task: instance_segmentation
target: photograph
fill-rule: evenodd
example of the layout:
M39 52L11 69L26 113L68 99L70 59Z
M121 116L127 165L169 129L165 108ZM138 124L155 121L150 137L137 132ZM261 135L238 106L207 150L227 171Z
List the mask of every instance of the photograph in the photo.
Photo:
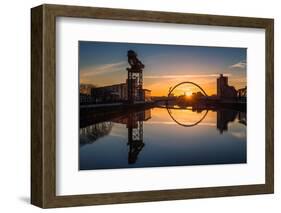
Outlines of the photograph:
M220 15L213 4L209 5L210 10L203 13L188 10L154 9L142 7L115 7L45 4L31 7L29 27L31 37L30 54L30 103L31 123L29 132L31 141L30 151L30 186L28 190L31 204L41 208L52 208L194 199L240 196L274 193L274 122L274 37L275 21L272 14L266 15L239 13Z
M134 168L176 166L208 165L223 164L238 164L247 163L247 115L246 111L247 101L247 81L246 77L247 59L247 49L243 48L150 44L84 41L79 41L79 156L79 170Z

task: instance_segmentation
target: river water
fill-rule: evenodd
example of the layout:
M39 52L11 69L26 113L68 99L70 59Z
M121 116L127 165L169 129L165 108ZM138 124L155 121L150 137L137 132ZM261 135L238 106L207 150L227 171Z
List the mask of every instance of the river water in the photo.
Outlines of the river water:
M196 110L174 108L176 109L158 108L160 107L130 112L111 115L103 114L103 119L93 119L86 125L80 128L79 155L79 170L86 170L126 168L156 167L169 166L181 166L247 163L246 154L246 113L228 109Z

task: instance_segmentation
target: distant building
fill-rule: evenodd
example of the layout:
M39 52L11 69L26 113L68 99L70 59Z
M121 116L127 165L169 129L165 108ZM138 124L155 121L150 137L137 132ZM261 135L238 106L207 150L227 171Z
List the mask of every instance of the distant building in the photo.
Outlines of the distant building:
M147 101L145 102L151 101L151 90L146 89L142 89L141 92L141 100Z
M125 101L127 98L127 84L125 83L121 83L123 84L118 84L100 87L92 88L91 92L91 96L95 99L97 103L102 102L112 102Z
M228 77L224 76L222 75L224 74L220 74L220 76L217 80L217 96L220 98L235 98L237 97L237 93L236 89L232 86L229 86L228 83Z
M128 79L126 79L126 87L127 85L126 89L127 87L126 93L127 91L126 96L126 100L128 100L128 89L129 81L131 84L131 90L130 88L131 92L131 95L134 100L139 99L141 98L138 98L139 94L138 95L137 79L130 79L130 81Z
M120 102L127 101L128 99L128 81L125 83L118 84L106 86L93 88L91 90L91 95L96 101L95 100L96 103L109 102ZM133 93L134 96L137 97L136 100L143 101L151 101L151 91L146 89L141 89L138 91L135 86L135 82L133 80L133 89L134 87Z
M79 87L80 94L87 95L91 95L91 90L94 86L90 84L80 84L80 89Z
M191 96L193 100L194 99L199 99L203 97L205 97L205 95L200 91L195 93L194 91Z
M79 96L80 100L80 104L84 105L85 104L94 104L95 103L95 99L90 95L84 94L82 93L81 92Z

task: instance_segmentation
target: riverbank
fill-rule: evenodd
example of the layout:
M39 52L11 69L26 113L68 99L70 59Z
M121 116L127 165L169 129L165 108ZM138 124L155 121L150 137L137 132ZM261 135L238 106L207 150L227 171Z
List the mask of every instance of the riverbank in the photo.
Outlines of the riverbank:
M111 119L122 117L122 115L125 115L131 112L135 112L137 111L149 109L155 107L155 102L141 102L132 104L120 103L106 104L84 105L80 106L80 114L79 112L80 120L80 127L86 126L91 123L92 123L93 119L96 122L102 122Z

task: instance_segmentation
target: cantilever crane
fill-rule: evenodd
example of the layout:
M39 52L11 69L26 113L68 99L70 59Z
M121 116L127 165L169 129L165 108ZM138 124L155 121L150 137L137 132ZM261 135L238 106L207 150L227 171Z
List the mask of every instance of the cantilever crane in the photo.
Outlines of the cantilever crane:
M141 95L143 87L143 70L145 66L144 65L137 57L137 53L136 52L132 50L128 50L127 54L128 58L128 62L131 67L129 68L127 68L128 73L128 77L127 81L128 89L127 88L128 94L128 102L131 104L138 100L141 100L142 95Z

